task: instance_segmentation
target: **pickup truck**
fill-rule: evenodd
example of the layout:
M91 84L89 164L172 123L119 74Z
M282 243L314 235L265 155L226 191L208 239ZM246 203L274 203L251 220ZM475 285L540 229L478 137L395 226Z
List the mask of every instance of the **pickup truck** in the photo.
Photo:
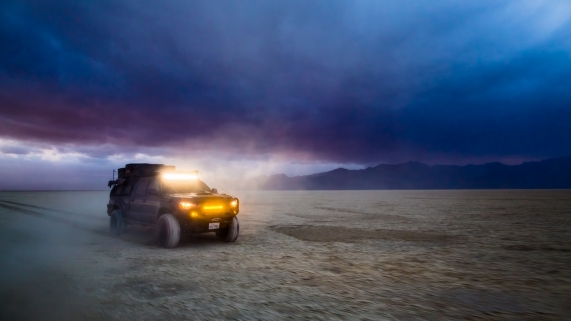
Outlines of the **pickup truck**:
M225 194L219 194L216 189L211 189L202 181L198 177L198 172L194 171L189 172L175 171L173 166L166 166L162 164L128 164L123 168L119 169L119 178L108 182L108 186L112 188L107 206L107 213L110 218L110 230L112 234L118 235L124 232L128 224L134 224L156 227L156 236L158 245L168 249L178 246L181 234L191 234L213 232L221 239L227 242L235 242L239 233L239 223L237 217L240 205L238 198Z

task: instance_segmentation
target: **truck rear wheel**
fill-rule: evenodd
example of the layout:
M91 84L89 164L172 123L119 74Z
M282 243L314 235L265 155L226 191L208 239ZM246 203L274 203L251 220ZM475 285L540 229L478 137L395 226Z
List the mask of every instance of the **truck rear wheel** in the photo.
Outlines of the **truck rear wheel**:
M239 223L237 217L233 217L233 219L229 226L216 232L217 237L225 241L226 242L234 242L236 241L239 234Z
M158 245L164 248L173 248L177 246L179 242L180 238L180 225L177 219L174 215L170 214L164 214L159 217L156 228L156 234Z
M124 222L121 210L116 209L111 213L110 218L110 230L111 234L117 236L123 233L126 229L126 223Z

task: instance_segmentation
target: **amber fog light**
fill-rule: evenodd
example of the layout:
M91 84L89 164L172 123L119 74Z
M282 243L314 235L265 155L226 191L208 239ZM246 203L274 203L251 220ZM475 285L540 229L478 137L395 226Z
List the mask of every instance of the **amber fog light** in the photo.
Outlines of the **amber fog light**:
M207 211L223 210L224 207L221 205L206 205L202 208Z

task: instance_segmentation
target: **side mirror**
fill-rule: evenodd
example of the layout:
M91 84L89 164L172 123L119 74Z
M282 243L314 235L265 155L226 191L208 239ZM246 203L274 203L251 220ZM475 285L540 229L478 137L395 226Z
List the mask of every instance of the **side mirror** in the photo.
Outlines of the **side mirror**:
M147 194L150 195L157 195L158 193L156 189L149 189Z
M218 192L216 188L212 188L211 191L213 194L218 194Z

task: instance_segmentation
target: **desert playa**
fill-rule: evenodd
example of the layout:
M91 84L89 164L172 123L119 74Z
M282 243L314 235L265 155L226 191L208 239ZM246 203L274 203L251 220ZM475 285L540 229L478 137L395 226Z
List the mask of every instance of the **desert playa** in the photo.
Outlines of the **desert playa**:
M167 250L154 246L154 229L129 225L127 233L119 237L110 237L105 207L109 192L0 192L0 319L6 320L571 320L571 190L455 190L450 191L336 191L236 192L241 201L240 235L236 243L227 244L208 234L183 238L178 248Z

